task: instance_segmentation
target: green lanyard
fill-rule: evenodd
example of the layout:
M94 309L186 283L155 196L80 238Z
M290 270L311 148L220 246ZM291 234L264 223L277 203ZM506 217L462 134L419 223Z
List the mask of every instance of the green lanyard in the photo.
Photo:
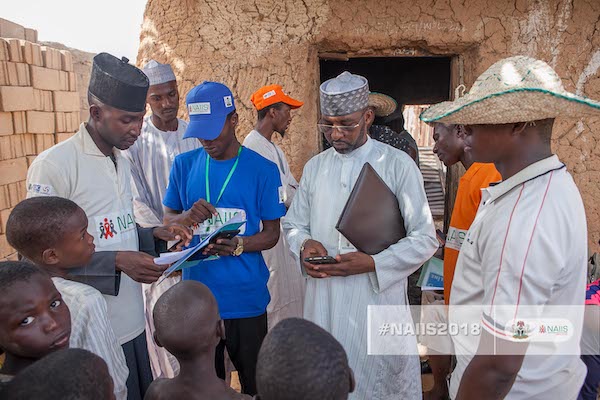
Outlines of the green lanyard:
M240 146L237 155L235 162L230 171L221 189L218 197L216 201L213 205L216 206L219 202L231 178L237 167L239 161L239 157L241 153L243 146ZM207 202L212 204L211 201L209 179L209 173L210 157L207 153L206 161L205 174L206 197Z

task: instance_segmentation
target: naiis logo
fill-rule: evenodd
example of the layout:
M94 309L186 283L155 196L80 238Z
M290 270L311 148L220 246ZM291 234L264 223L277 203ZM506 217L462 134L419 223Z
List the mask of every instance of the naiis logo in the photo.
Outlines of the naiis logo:
M109 237L113 237L118 234L115 230L114 224L112 219L104 218L104 220L99 224L100 234L100 238L103 239L108 239Z
M565 336L569 334L569 326L565 324L566 325L558 324L542 324L539 329L539 333L542 334L554 335L559 336Z

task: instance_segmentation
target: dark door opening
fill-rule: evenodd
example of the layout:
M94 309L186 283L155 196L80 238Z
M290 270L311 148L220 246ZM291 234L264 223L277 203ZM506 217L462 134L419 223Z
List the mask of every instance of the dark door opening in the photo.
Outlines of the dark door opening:
M452 57L361 57L344 60L338 60L320 59L320 77L321 83L346 71L361 75L368 79L371 92L379 92L393 97L403 109L404 121L404 127L418 143L420 168L423 175L426 193L433 216L437 219L444 216L445 180L445 169L433 153L432 128L418 120L419 114L426 106L443 101L449 100L452 77ZM403 127L390 126L397 131ZM323 148L328 147L323 137Z

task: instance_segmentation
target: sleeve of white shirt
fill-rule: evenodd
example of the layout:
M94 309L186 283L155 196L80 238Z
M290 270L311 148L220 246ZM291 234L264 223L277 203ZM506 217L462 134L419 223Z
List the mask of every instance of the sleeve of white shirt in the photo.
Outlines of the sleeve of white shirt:
M86 295L85 300L80 302L79 307L78 320L73 322L72 335L70 341L71 347L82 348L87 350L99 356L107 363L108 369L114 383L114 391L115 395L118 400L125 400L127 397L127 391L126 382L129 372L123 351L116 338L113 330L108 320L108 313L106 303L103 297L98 293L94 296Z
M65 175L65 171L51 161L38 158L33 162L28 171L27 178L27 198L43 196L57 196L66 198L70 197L71 190L68 179Z
M375 263L375 274L370 274L372 284L375 291L380 292L408 277L424 263L433 256L438 247L433 220L425 192L421 174L412 159L410 163L404 162L397 172L399 181L397 185L396 195L398 199L406 230L406 237L383 251L373 256Z
M310 200L310 184L312 172L310 161L305 166L299 187L288 211L285 218L282 221L283 228L290 246L290 250L296 259L300 260L300 249L303 243L306 239L310 239L310 213L311 209Z
M283 183L285 186L286 197L285 202L286 207L290 207L294 197L298 189L299 185L297 181L293 175L287 162L288 161L284 159L286 171L285 176L285 180Z
M131 168L131 186L133 198L134 215L137 222L144 227L153 227L162 225L162 222L159 217L149 205L151 202L146 195L150 192L150 188L147 187L143 178L143 173L141 163L131 149L126 151L122 152L123 156L130 162Z

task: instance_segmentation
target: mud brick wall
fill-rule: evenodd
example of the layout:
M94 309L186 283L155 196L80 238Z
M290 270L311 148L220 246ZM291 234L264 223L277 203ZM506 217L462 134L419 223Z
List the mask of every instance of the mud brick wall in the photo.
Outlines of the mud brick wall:
M288 134L280 141L296 177L300 177L304 163L319 151L319 138L315 128L318 113L319 53L346 53L351 56L389 56L436 55L455 56L460 69L458 81L470 86L479 74L500 58L518 54L525 54L545 60L557 70L567 89L600 100L600 2L585 0L317 0L246 0L219 2L208 0L149 0L146 7L138 59L140 65L152 58L172 64L177 75L182 98L180 116L185 117L184 96L190 88L206 79L222 81L230 86L235 96L241 120L238 134L241 139L250 131L256 117L249 98L253 91L265 84L279 83L293 96L305 101L305 106L296 112ZM600 223L600 121L596 119L560 120L555 129L553 147L572 173L584 199L588 220L590 247L599 252Z
M18 38L0 38L0 259L16 259L16 253L8 244L4 233L7 219L13 207L26 196L26 182L27 169L36 155L73 135L79 127L80 119L80 101L71 53Z

